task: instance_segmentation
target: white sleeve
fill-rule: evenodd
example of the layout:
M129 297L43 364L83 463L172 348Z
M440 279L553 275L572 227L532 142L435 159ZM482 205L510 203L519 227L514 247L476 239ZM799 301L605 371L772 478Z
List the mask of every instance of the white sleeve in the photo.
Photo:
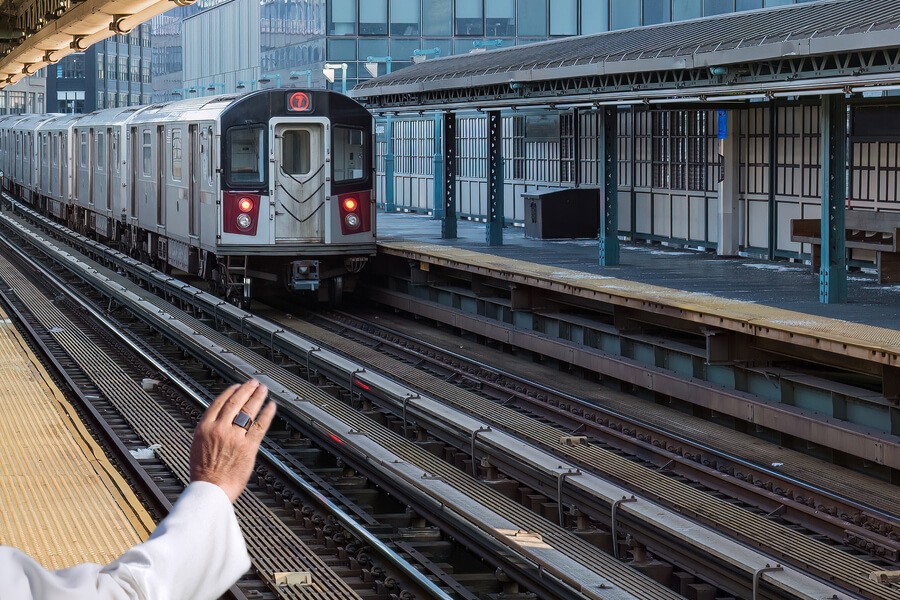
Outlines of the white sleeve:
M232 506L225 493L216 485L204 482L194 482L187 487L170 513L157 527L147 541L130 549L109 565L84 564L60 571L47 571L26 555L12 548L0 546L0 600L201 600L218 598L249 569L250 563L245 544Z

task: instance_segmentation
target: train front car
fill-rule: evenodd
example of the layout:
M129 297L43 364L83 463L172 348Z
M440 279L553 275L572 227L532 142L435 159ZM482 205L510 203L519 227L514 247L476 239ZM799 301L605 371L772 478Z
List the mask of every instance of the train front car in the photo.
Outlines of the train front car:
M250 281L278 281L294 291L313 293L320 300L340 301L344 289L351 290L357 274L375 252L375 214L373 189L372 117L364 108L344 95L322 90L273 89L252 93L235 100L220 115L221 149L221 229L217 247L217 274L226 291L239 291L245 299L250 297Z

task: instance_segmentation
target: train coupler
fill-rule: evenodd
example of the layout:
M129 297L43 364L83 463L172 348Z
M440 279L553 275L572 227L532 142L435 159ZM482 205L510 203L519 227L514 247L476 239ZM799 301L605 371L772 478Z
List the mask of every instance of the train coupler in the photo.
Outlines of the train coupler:
M291 275L287 285L291 290L300 291L314 291L318 290L320 285L319 272L319 261L315 260L300 260L291 262Z

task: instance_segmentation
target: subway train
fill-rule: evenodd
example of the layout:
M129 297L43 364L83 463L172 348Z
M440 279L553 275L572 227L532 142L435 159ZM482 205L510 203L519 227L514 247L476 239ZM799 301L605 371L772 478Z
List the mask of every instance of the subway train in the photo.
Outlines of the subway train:
M89 114L10 115L0 118L0 166L3 189L81 233L93 236L163 270L177 269L208 281L211 290L236 304L248 305L255 285L276 286L312 295L319 300L337 302L376 250L373 142L373 118L367 110L348 97L331 91L277 88L240 95L221 95L152 105L99 110Z

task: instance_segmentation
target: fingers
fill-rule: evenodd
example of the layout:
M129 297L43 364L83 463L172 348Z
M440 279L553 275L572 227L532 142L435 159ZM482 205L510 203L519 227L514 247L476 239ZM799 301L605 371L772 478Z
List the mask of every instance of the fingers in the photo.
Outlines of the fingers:
M238 414L243 408L252 394L260 385L258 381L251 379L238 387L223 403L215 421L231 423Z
M241 387L240 384L235 384L230 386L214 399L205 412L201 419L201 422L215 421L226 401Z
M265 435L271 424L276 413L277 407L275 401L270 401L259 413L253 425L247 433L247 436L253 440L258 444Z
M268 388L264 385L260 384L253 392L251 396L243 406L241 410L249 415L251 418L256 419L257 415L259 412L268 393Z

